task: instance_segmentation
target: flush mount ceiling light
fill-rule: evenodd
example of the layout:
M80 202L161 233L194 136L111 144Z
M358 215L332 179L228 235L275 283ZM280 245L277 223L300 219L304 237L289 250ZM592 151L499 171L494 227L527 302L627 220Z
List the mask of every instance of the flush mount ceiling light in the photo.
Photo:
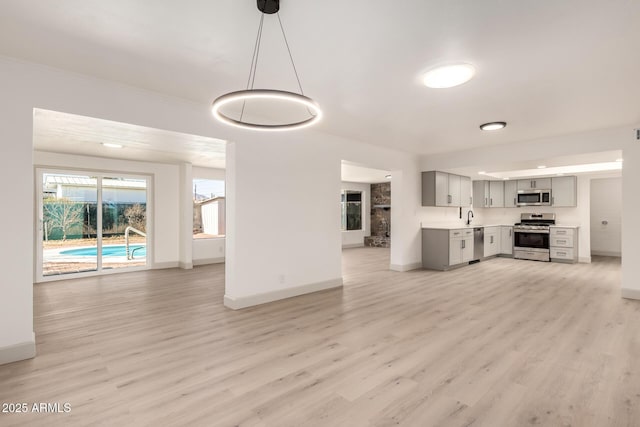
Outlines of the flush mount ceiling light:
M506 127L507 123L505 122L491 122L480 125L480 129L484 131L493 131L502 129Z
M102 143L102 145L108 148L123 148L123 146L119 144L111 143Z
M544 169L548 167L545 165L540 165L536 167L538 168L536 169Z
M257 0L257 6L261 16L246 89L225 94L217 98L212 105L212 112L215 118L224 123L229 125L246 129L274 131L291 130L309 126L318 122L322 116L321 110L317 103L310 98L305 96L300 81L279 14L279 0ZM276 14L297 82L300 93L271 89L254 89L254 85L260 49L265 14ZM300 120L277 124L264 124L243 120L247 101L255 99L280 101L305 107L310 117ZM239 115L234 118L221 112L221 108L229 103L242 101L242 108Z
M451 88L465 83L471 79L475 74L475 68L470 64L456 64L437 67L426 72L423 77L423 81L424 85L430 88Z

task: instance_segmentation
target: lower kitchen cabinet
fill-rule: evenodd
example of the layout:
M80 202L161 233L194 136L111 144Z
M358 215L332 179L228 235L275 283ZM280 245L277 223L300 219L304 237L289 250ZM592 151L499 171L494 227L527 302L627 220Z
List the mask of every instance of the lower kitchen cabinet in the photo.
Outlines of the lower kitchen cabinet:
M550 240L549 244L550 248L550 255L551 261L558 262L565 262L574 263L578 261L578 228L560 227L552 226L550 229Z
M466 263L473 260L474 252L474 240L473 229L434 229L424 228L422 231L422 263L424 268L439 270L446 270L452 267Z
M500 246L500 254L505 255L513 255L513 226L500 226L500 237L501 241Z
M484 227L484 257L488 257L497 255L500 251L500 245L501 241L500 234L500 227Z

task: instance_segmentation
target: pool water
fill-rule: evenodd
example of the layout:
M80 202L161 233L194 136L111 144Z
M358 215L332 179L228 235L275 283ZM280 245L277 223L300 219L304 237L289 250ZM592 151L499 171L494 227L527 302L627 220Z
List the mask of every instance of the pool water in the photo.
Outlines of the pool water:
M90 247L86 248L81 248L65 250L60 252L61 255L80 256L97 256L97 247ZM103 257L114 256L119 256L126 257L126 245L111 245L109 246L103 246L102 251ZM141 258L146 256L146 245L129 245L130 253L133 253L134 258Z

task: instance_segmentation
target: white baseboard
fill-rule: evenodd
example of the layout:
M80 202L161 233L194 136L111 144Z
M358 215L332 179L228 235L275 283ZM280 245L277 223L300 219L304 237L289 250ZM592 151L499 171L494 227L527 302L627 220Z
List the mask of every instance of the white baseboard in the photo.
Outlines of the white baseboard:
M179 268L182 269L192 269L193 267L193 263L191 262L179 262Z
M342 249L354 248L363 247L365 246L364 243L357 243L353 244L344 244L342 245Z
M162 262L158 263L154 263L153 268L154 269L162 269L177 268L180 266L179 262Z
M591 253L592 256L604 256L617 257L621 257L621 252L605 251L596 251L592 250Z
M224 305L229 308L236 310L263 304L284 299L325 290L329 289L340 288L344 285L342 278L338 278L331 280L309 284L258 294L239 297L235 297L225 294L224 299Z
M589 257L579 257L578 262L581 263L591 263L591 256L587 256Z
M28 359L35 357L36 353L35 340L35 335L34 333L31 341L20 343L5 347L0 348L0 365Z
M393 271L404 272L413 270L420 269L422 268L422 264L421 262L417 262L417 263L406 264L402 265L396 264L390 264L389 269Z
M197 259L199 260L194 259L193 262L193 266L197 266L204 265L213 264L224 263L225 261L225 257L219 257L217 258L213 258Z
M640 300L640 290L638 289L622 288L621 290L621 294L622 298L638 300Z

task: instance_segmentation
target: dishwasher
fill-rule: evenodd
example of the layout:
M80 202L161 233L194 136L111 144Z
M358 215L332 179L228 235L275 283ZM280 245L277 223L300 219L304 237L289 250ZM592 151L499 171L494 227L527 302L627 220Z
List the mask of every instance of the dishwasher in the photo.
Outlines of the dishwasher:
M472 262L478 262L483 258L484 254L484 227L474 227L474 254Z

